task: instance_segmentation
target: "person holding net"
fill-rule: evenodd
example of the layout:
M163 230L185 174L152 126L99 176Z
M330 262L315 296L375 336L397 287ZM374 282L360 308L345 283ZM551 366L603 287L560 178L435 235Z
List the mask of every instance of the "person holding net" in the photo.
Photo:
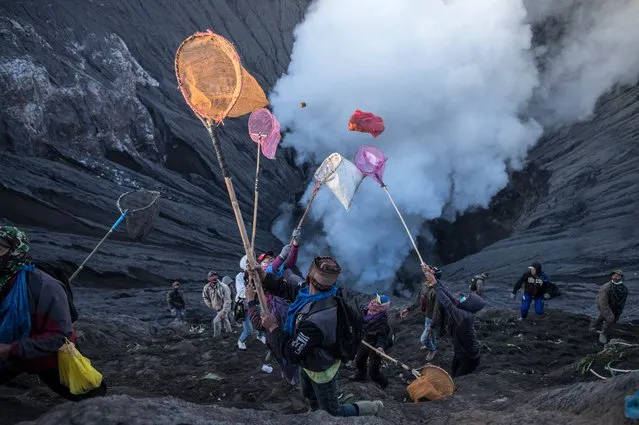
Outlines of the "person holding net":
M340 351L340 344L350 343L356 345L358 341L344 341L340 339L347 330L347 326L340 326L339 319L344 313L337 295L336 281L341 272L339 264L331 257L316 257L311 265L304 285L291 284L273 274L267 274L262 267L248 268L251 273L256 274L266 292L291 302L284 327L279 323L277 317L270 311L262 312L262 325L267 332L267 340L276 357L294 365L300 365L300 386L302 394L308 401L311 411L322 409L334 416L379 416L383 408L382 401L362 401L340 405L338 399L337 377L341 364L345 359Z

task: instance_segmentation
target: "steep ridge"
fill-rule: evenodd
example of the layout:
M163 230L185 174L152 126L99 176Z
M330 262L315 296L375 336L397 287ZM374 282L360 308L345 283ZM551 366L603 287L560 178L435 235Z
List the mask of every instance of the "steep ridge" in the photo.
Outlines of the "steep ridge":
M31 237L36 261L71 271L79 264L119 215L114 203L120 194L138 187L162 192L161 213L154 232L143 243L133 242L120 229L88 265L79 282L84 284L125 285L156 284L175 277L186 281L201 279L202 267L216 268L224 273L234 270L242 250L235 223L214 154L202 125L195 119L177 90L173 67L174 54L182 39L195 32L211 28L238 44L244 63L267 91L286 69L292 47L294 26L302 19L308 2L287 0L270 2L230 1L159 1L43 2L35 0L0 4L0 112L0 218L25 228ZM291 203L301 186L301 173L291 165L293 152L282 151L276 160L264 162L259 228L257 243L259 249L275 248L282 244L268 231L283 202ZM219 132L234 178L237 194L247 222L252 205L255 145L246 135L246 119L228 121Z

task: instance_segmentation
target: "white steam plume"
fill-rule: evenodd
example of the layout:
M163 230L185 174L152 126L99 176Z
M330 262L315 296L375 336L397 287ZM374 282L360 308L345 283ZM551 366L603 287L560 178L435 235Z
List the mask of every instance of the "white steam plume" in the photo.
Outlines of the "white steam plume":
M541 51L540 60L546 67L541 79L541 86L537 93L535 102L539 109L534 111L545 125L565 124L589 118L593 112L597 99L616 84L633 85L639 81L639 0L608 0L604 1L568 0L527 0L526 4L529 11L529 21L540 22L549 17L554 17L557 23L565 25L559 40L555 40L555 45Z
M541 85L531 44L532 32L526 21L527 13L521 0L376 0L319 0L309 8L305 21L295 30L296 40L288 73L279 80L271 95L274 111L283 126L291 130L284 140L285 145L296 148L300 162L311 160L318 163L334 150L351 159L361 143L378 146L389 157L384 178L401 210L405 212L412 230L416 231L425 220L439 217L445 204L460 212L474 205L486 206L494 194L508 182L507 163L516 168L541 134L541 126L531 119L525 119L527 106ZM312 215L322 223L325 241L316 241L316 247L326 243L348 274L363 284L385 282L392 278L410 249L409 241L385 194L371 179L363 183L350 211L346 212L324 187L313 205ZM348 132L347 121L356 108L383 116L387 131L375 139L363 134ZM302 100L308 105L304 110L297 107Z

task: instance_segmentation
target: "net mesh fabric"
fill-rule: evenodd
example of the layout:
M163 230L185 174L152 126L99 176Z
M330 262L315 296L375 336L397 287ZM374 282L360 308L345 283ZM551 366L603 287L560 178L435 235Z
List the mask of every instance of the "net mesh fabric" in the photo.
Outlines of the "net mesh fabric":
M249 119L248 128L249 126L249 134L252 140L261 144L262 153L269 159L274 159L281 137L280 130L281 128L279 122L267 109L263 108L252 113Z
M241 65L239 56L231 43L223 37L211 32L201 32L187 38L178 49L175 60L175 69L179 87L189 106L200 118L211 120L218 124L227 116L234 117L242 116L268 104L266 97L262 89L255 79Z
M355 154L355 163L357 167L361 172L377 181L382 186L384 186L383 180L383 175L386 163L386 157L382 151L372 146L362 145Z
M422 399L437 400L447 397L453 394L455 387L453 380L445 370L439 367L432 365L426 365L421 372L421 376L411 383L407 388L410 398L416 402Z
M351 162L344 158L339 153L333 153L321 164L315 174L316 181L327 186L347 210L349 209L353 199L364 177L358 168Z
M141 240L150 234L154 227L159 215L159 201L160 193L155 191L139 190L123 193L117 201L117 206L121 213L127 211L125 220L127 232L131 238L137 241Z

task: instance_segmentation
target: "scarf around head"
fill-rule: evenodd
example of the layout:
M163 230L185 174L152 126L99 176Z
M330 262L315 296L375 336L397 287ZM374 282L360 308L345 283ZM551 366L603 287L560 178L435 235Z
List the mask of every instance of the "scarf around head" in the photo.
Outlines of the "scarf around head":
M0 258L0 291L12 279L17 272L21 270L24 265L30 263L28 255L29 249L29 241L27 235L16 227L8 226L0 226L0 239L3 239L11 244L11 250L4 256Z

